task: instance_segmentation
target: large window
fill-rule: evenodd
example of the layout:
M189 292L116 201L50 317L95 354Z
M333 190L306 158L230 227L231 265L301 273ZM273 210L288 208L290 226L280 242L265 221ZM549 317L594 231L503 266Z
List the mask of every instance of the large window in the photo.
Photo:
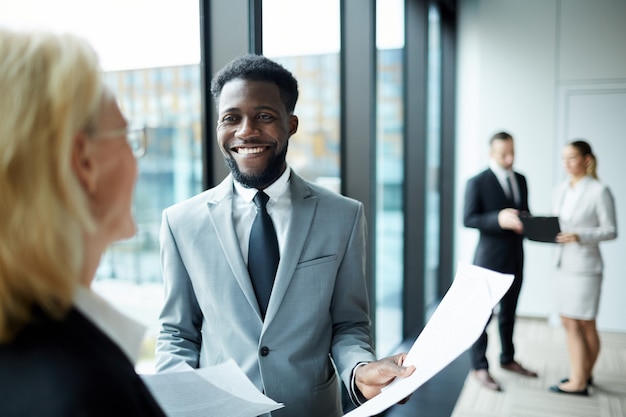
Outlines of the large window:
M403 117L403 58L404 36L404 9L402 0L388 0L384 2L377 2L377 58L376 149L376 179L377 195L376 208L377 224L376 233L376 272L375 276L377 348L379 355L387 355L403 341L403 270L404 230L403 193L404 174Z
M364 201L374 240L369 258L378 355L391 354L404 339L420 329L447 287L450 273L453 214L454 112L454 1L396 0L361 1L357 0L222 0L180 0L176 2L135 0L88 2L80 0L19 0L2 7L0 25L16 27L42 27L87 36L100 54L107 82L115 91L124 111L133 123L149 127L149 153L142 159L133 208L139 228L136 238L115 244L103 258L93 287L127 313L150 326L141 372L150 372L162 294L158 239L162 209L201 191L204 177L209 185L222 179L223 160L211 140L208 149L202 149L202 138L213 135L213 128L202 132L202 119L211 125L215 118L210 114L214 103L202 93L202 79L208 82L214 72L237 55L260 48L264 54L282 64L298 78L301 96L294 111L300 120L299 130L291 139L287 162L303 177ZM364 100L341 107L342 99L359 97L360 84L342 97L347 81L363 80ZM370 37L371 13L357 14L376 3L376 39ZM262 43L255 39L258 19L247 14L260 13L262 8ZM201 39L204 39L205 62L201 64ZM340 18L340 10L349 10L344 19ZM345 56L357 56L346 65ZM202 153L207 157L208 166L203 166ZM375 49L375 60L368 54ZM202 20L200 6L205 8Z
M426 155L425 208L426 219L425 224L425 263L424 286L424 303L426 310L426 317L430 315L440 300L439 275L440 247L441 197L441 185L440 180L442 137L441 127L442 111L442 79L441 68L442 64L441 47L441 30L439 10L436 5L431 4L428 11L428 42L427 53L428 59L427 88L428 94L426 143L427 157Z
M293 73L299 84L299 97L295 112L299 119L299 130L290 140L287 160L291 167L299 174L310 181L317 182L339 192L340 188L340 120L339 59L340 43L339 0L296 1L290 0L263 0L263 54L280 63Z
M77 0L19 0L1 8L0 25L17 29L32 28L74 33L87 38L99 53L107 85L115 92L123 111L132 124L148 126L148 152L139 162L139 176L134 197L134 213L139 230L134 238L114 244L104 255L92 287L119 308L148 326L149 332L139 367L140 371L151 372L158 315L162 300L158 237L162 209L199 192L202 186L201 141L200 34L199 4L197 0L182 0L175 2L124 1L88 2Z

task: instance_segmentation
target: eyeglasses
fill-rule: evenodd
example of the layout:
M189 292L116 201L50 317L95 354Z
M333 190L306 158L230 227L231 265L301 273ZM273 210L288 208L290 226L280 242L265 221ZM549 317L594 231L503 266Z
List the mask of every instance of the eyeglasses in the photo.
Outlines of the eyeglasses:
M91 137L96 138L113 138L125 135L127 142L131 148L133 154L136 158L140 158L145 155L147 148L147 142L146 127L138 127L140 128L129 127L118 129L102 132L97 132Z

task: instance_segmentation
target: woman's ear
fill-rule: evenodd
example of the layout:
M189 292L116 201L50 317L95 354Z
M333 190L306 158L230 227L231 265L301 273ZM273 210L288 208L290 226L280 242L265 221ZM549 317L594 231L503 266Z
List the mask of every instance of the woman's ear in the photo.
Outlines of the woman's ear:
M95 161L93 159L91 142L88 137L84 132L80 132L75 135L72 150L71 161L73 169L79 181L86 193L91 194L95 192L97 185L97 173Z

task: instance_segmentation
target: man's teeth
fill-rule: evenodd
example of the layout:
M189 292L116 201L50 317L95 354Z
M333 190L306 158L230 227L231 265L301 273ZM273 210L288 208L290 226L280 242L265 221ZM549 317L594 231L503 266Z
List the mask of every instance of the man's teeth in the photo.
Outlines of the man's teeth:
M243 155L252 154L257 154L263 152L264 148L265 147L255 147L253 148L239 148L238 151L239 154L245 154Z

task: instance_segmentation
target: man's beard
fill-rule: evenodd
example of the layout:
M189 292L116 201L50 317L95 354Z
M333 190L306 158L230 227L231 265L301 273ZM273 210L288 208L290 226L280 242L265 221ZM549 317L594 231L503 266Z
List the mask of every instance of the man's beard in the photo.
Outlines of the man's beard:
M262 189L272 184L275 180L279 178L283 171L286 161L286 156L288 147L286 143L284 150L279 154L272 158L266 168L260 174L252 175L245 174L241 172L235 160L230 157L225 157L226 164L235 180L248 188Z

